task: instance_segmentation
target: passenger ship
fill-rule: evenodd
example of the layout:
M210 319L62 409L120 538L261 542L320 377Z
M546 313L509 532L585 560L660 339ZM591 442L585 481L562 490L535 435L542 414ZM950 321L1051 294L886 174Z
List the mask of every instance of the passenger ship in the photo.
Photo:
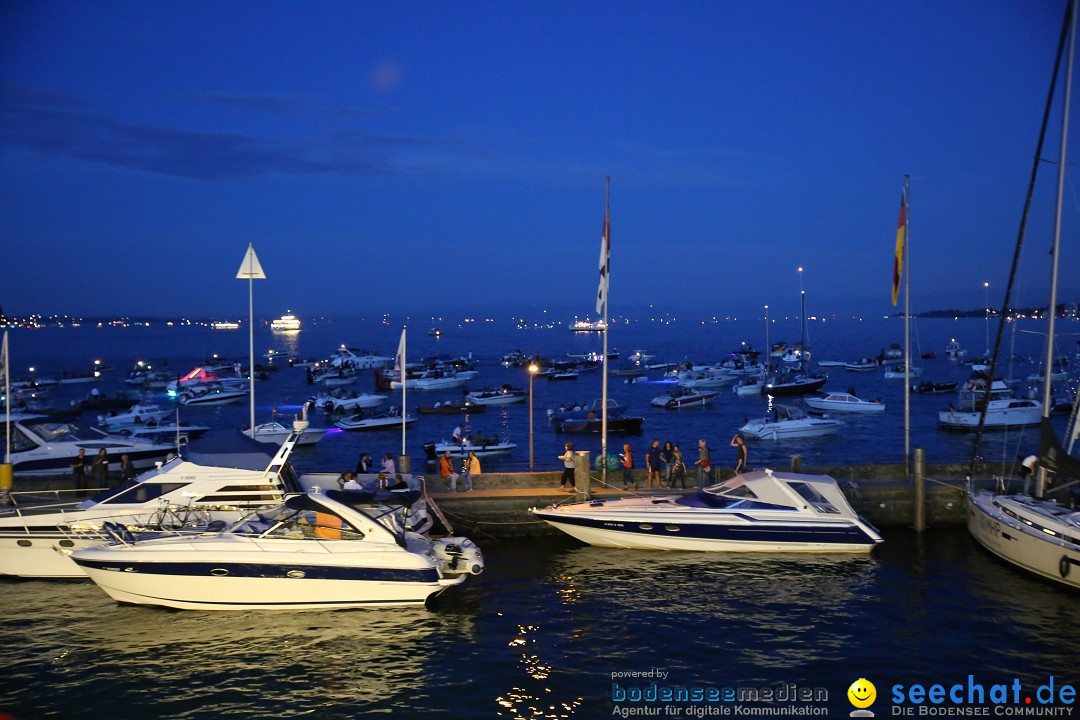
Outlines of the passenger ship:
M286 314L277 319L272 321L271 326L271 331L283 333L292 333L299 332L301 328L301 323L293 314Z

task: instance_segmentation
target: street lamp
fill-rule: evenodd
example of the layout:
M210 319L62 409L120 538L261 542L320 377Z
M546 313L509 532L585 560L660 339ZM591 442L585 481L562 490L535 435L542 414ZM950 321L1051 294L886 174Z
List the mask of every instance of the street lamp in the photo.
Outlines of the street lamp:
M988 291L989 283L984 281L984 293L985 295L984 310L986 341L984 357L989 357L990 352L989 349L989 312Z
M531 363L527 368L529 375L529 466L530 472L534 472L534 423L533 400L533 380L540 368L536 363Z

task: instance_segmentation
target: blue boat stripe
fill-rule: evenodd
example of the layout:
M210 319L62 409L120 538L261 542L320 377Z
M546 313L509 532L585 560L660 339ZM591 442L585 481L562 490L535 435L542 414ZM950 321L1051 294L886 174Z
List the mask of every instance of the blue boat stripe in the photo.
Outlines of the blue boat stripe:
M382 582L435 583L440 579L436 568L414 569L358 567L285 565L254 563L184 563L131 561L127 558L104 561L81 558L72 556L73 560L82 567L117 572L130 572L146 575L157 575L234 578L286 578L290 572L303 573L302 579L370 581ZM227 571L224 575L212 571Z
M799 543L876 544L876 540L856 525L835 528L823 527L819 524L811 528L775 526L771 527L756 523L753 527L707 524L665 523L661 517L649 522L630 522L602 520L558 514L551 516L540 516L553 522L640 535L689 538L693 539ZM674 532L666 529L670 525L675 525L680 529ZM650 525L648 529L642 528L641 524Z

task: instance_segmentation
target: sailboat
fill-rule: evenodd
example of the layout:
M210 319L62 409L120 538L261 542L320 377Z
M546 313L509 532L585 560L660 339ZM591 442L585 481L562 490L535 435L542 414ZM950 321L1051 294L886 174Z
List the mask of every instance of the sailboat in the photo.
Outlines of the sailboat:
M1080 512L1059 503L1045 492L1047 477L1052 473L1057 479L1057 486L1048 494L1056 495L1080 478L1080 462L1063 448L1049 420L1049 401L1051 364L1046 364L1040 440L1034 496L1018 493L1007 494L1001 486L992 491L977 489L969 478L966 496L968 530L981 546L1006 562L1053 582L1080 590ZM1027 213L1040 159L1057 77L1067 38L1069 47L1064 90L1062 130L1058 166L1058 181L1048 319L1047 358L1052 357L1056 315L1062 203L1071 90L1076 39L1076 0L1070 0L1066 12L1048 99L1035 155L1035 160L1006 295L990 373L992 378L1000 347L1003 324L1009 313L1009 301L1025 230ZM973 456L978 452L978 435ZM1065 478L1072 478L1073 482L1065 483ZM1075 426L1071 434L1075 441Z
M823 387L827 380L827 376L808 374L806 370L810 356L810 350L807 338L805 301L805 291L801 291L801 338L798 351L798 363L794 369L782 368L764 387L762 392L771 396L783 396L802 395L814 393Z

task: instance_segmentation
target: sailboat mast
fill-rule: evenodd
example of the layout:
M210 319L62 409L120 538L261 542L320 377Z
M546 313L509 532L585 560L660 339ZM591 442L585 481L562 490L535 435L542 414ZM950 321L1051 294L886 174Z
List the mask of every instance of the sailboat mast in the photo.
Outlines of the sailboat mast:
M904 179L904 261L905 270L904 277L904 322L905 340L904 363L904 400L905 478L910 478L911 441L910 416L910 369L911 365L910 348L910 277L911 273L910 256L910 238L909 227L910 221L909 176L905 174Z
M403 328L401 339L401 366L400 371L401 375L402 395L402 405L401 414L402 422L401 426L402 432L402 448L401 455L405 457L406 451L406 386L406 371L405 367L406 363L406 329Z
M1051 398L1051 376L1053 368L1059 257L1066 156L1069 124L1073 70L1075 59L1076 31L1076 12L1070 19L1071 23L1063 102L1063 115L1058 165L1058 178L1054 226L1049 301L1046 359L1044 371L1043 404L1042 416L1045 421L1049 417ZM1046 469L1040 463L1036 478L1035 497L1040 498L1044 495L1046 479Z
M608 408L608 341L609 327L608 316L610 285L610 273L608 273L605 290L603 324L602 377L601 418L601 455L604 479L606 482L607 462ZM607 234L606 242L610 244L610 175L605 180L605 212L604 227Z

